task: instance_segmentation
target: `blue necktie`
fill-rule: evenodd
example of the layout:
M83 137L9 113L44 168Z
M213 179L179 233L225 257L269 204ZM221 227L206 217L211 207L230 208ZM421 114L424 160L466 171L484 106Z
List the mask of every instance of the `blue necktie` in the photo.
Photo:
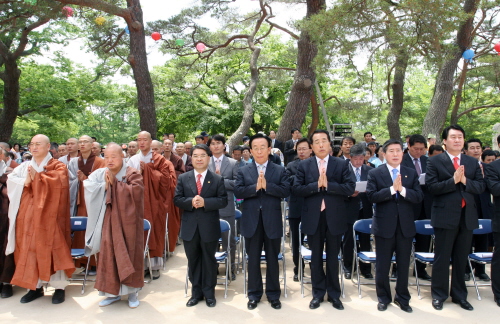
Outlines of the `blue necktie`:
M396 169L392 169L392 173L393 173L392 177L393 183L397 177L398 170ZM396 190L396 198L398 198L398 193Z
M358 182L362 181L360 179L360 175L359 168L356 168L356 172L355 173L356 177L356 181Z

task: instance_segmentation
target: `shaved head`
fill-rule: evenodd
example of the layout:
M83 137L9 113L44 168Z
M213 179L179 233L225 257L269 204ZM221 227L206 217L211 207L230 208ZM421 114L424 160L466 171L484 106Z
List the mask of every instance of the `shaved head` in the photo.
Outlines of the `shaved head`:
M78 142L78 139L77 138L70 138L65 142L76 142L74 143Z
M151 140L152 138L150 133L146 131L142 131L138 134L138 138L139 137L147 136L148 137L146 138Z
M104 152L104 159L106 166L113 174L117 174L121 169L123 166L123 154L121 146L113 142L111 142L106 145L106 148Z
M91 142L95 141L89 136L87 135L81 135L79 140L86 139L90 141Z
M137 139L137 140L139 148L143 154L144 155L148 154L151 149L151 144L152 140L151 135L149 132L145 131L142 131L138 134Z
M111 142L106 145L106 147L105 152L109 152L118 153L123 155L121 146L116 143L112 142Z
M159 154L162 154L162 146L163 146L161 142L157 140L153 140L151 144L151 149L155 152Z
M129 156L132 156L136 154L138 150L138 143L135 141L131 141L130 143L129 141L127 152Z
M39 163L46 157L49 152L50 148L50 140L47 136L42 134L38 134L33 137L29 145L30 147L30 153L31 151L33 157L37 163Z
M78 139L74 138L70 138L66 141L66 145L67 153L73 156L73 157L77 156L78 152Z
M32 141L33 143L36 137L37 141L37 142L41 142L45 144L45 143L50 144L50 139L46 135L40 134L35 135L32 139Z
M2 142L0 142L0 147L6 151L9 151L10 149L8 143Z
M93 139L89 136L87 135L83 135L79 137L78 143L79 149L83 156L85 156L91 152L92 148Z

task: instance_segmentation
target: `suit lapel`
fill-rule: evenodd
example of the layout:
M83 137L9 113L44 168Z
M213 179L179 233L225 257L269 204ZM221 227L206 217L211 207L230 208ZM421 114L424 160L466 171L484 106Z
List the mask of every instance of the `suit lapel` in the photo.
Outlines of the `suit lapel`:
M360 180L363 181L367 181L367 177L369 169L366 165L363 165L361 169L361 175Z
M229 159L227 157L223 156L222 158L221 165L220 173L221 175L225 173L224 172L230 163L229 164Z
M265 176L266 180L271 178L275 170L274 163L270 161L269 160L266 169Z
M255 161L252 161L250 164L249 170L252 179L256 179L257 182L258 174L257 167Z
M215 164L213 155L210 159L210 162L208 168L210 171L215 172Z
M427 160L428 158L424 155L420 157L420 161L422 173L426 173Z
M443 152L443 153L438 155L441 159L445 168L449 171L452 176L455 172L455 170L453 162L450 158L447 152ZM463 159L459 159L461 160L460 163L463 163Z
M318 179L319 177L319 165L318 165L316 157L311 157L309 161L310 165L306 170L308 170L311 172L311 176L315 179Z
M194 169L192 172L191 170L188 178L187 181L194 195L192 196L196 196L198 194L197 190L196 181L194 174Z
M379 167L383 169L381 171L382 173L382 178L386 186L389 187L393 185L392 176L389 172L388 167L384 164Z
M213 178L214 180L213 173L209 170L208 170L203 183L201 192L200 196L204 197L209 189L213 183Z

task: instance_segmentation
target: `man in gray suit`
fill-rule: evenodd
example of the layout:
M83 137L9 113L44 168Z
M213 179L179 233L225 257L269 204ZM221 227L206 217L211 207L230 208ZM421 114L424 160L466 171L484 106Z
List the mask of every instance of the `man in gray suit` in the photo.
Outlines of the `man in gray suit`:
M236 280L236 275L235 250L235 205L233 189L238 170L237 161L224 155L225 147L225 137L222 135L216 134L207 142L212 154L209 165L209 170L223 177L225 187L228 197L228 203L226 207L219 210L220 218L229 222L231 229L231 237L229 238L232 264L231 275L231 280ZM228 242L227 232L223 234L223 245L226 249Z

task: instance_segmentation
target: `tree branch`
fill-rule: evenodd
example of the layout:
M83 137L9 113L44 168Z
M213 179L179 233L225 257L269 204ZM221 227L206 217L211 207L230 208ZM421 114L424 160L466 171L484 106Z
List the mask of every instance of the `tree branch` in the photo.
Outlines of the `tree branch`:
M500 107L500 104L494 104L490 105L484 105L471 108L464 111L457 115L457 120L464 115L476 110L487 108L491 108Z

